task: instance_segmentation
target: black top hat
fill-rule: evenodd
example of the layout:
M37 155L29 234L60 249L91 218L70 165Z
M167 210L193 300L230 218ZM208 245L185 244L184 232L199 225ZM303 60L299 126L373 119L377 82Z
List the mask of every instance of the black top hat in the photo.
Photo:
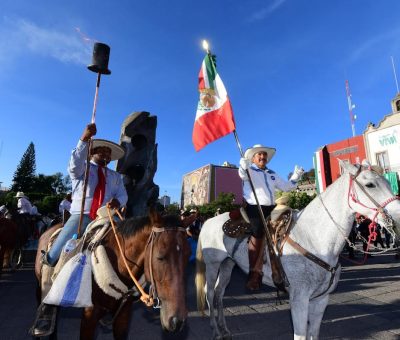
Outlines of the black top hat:
M103 43L96 42L94 45L92 58L92 62L89 66L88 64L88 69L96 73L107 74L111 74L111 72L108 68L109 57L110 51L110 47L107 45Z

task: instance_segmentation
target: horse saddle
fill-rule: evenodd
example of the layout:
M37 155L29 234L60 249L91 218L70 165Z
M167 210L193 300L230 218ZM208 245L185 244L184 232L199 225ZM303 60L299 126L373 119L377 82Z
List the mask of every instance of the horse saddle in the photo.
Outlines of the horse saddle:
M235 238L244 238L248 232L250 226L250 222L248 217L243 207L239 208L241 209L236 209L230 212L229 213L229 219L223 224L222 228L224 232L228 237Z
M281 253L284 243L285 243L290 231L290 227L292 223L293 215L293 211L290 207L286 206L278 205L272 212L267 224L270 232L275 250L281 255Z

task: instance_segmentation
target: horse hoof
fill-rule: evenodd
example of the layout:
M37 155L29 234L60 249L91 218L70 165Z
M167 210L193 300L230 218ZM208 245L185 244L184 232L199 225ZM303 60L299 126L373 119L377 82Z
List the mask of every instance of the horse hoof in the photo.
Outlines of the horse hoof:
M222 338L224 340L232 340L232 336L229 332L228 334L224 334Z

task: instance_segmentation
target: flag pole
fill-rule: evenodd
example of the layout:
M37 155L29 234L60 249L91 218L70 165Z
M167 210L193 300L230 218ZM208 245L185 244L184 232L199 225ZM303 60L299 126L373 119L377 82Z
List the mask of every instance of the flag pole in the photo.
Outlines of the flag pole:
M260 218L262 222L264 228L270 260L272 272L272 277L274 284L278 290L286 291L285 287L289 287L289 282L282 266L280 259L278 255L275 251L273 245L272 237L267 225L267 223L256 193L254 185L251 178L250 173L248 169L245 169L250 185L251 189L254 195ZM241 156L243 159L244 155L243 150L240 143L236 129L234 129L233 132L236 142L238 148ZM211 61L213 62L212 55L207 41L203 39L202 45L206 52L209 56Z

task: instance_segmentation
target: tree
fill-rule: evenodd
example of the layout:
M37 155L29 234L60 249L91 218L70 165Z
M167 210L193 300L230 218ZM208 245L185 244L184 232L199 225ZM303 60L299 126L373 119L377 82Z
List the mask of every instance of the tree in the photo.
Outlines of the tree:
M218 196L215 201L213 201L209 203L198 207L193 205L187 206L186 208L187 212L193 208L198 208L201 215L207 218L214 216L214 215L219 207L221 212L221 213L233 210L238 207L238 206L234 204L235 195L232 193L225 193L221 192Z
M167 214L171 214L180 215L180 211L179 204L175 202L174 202L169 205L165 207L165 210Z
M35 149L32 141L23 155L21 160L14 174L13 180L13 184L10 191L21 191L28 192L32 191L35 175L36 168L35 153Z
M305 208L316 196L317 195L310 196L306 194L308 193L302 192L291 191L289 195L289 202L288 204L291 208L301 210Z
M64 194L71 190L70 180L68 176L68 178L64 178L62 173L58 172L53 175L49 175L40 174L34 178L32 191L34 192L48 194L48 195L59 194Z

